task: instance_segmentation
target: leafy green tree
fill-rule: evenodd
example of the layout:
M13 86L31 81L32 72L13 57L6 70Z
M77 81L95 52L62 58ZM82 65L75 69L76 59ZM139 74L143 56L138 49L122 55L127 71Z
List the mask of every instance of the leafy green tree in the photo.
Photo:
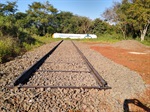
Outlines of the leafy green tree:
M58 12L56 8L54 8L48 1L44 4L43 4L39 2L35 2L31 4L33 5L29 5L29 10L27 10L27 13L29 17L28 17L30 21L29 20L29 24L31 21L31 24L29 25L35 26L31 28L37 28L39 36L40 35L45 35L47 32L49 26L53 26L54 17L57 13ZM50 31L49 32L50 34Z
M120 10L122 11L119 10L121 6L121 4L119 3L113 3L115 4L111 7L105 10L107 11L104 11L103 16L105 19L105 20L111 24L116 24L118 28L119 28L123 35L124 39L126 39L126 27L127 25L125 21L126 19L126 14L122 13L124 11Z
M74 15L70 12L66 12L62 11L63 12L58 13L56 19L57 17L57 32L64 33L89 33L90 31L90 29L92 22L90 19L85 17Z
M136 37L134 36L139 35L141 39L141 41L143 41L149 27L150 21L150 0L122 0L122 3L113 4L115 5L113 7L106 10L103 15L107 20L111 22L115 22L120 28L124 36L125 39L126 37L126 35L132 34L132 37ZM129 33L132 31L134 33ZM140 32L140 36L139 34L138 32Z
M126 11L127 16L128 18L127 22L128 22L133 25L133 26L135 29L140 31L140 35L141 41L143 41L146 34L149 26L150 24L150 0L132 0L132 2L130 1L128 1L124 4L128 4L129 7L128 8ZM124 7L125 6L121 7L124 8Z
M96 19L92 22L91 30L92 32L93 33L97 35L102 35L100 34L108 33L110 28L110 25L104 21L102 21L102 20L98 18Z
M16 26L15 25L15 16L14 16L17 10L17 7L16 2L8 2L5 4L0 4L0 10L1 8L0 13L0 19L1 17L0 22L0 34L3 35L9 35L15 37L16 37L17 33L16 33L18 30Z
M10 2L8 0L6 4L1 4L0 2L0 13L3 13L5 15L14 15L16 13L17 9L17 7L16 2Z
M71 23L72 25L71 19L73 16L74 15L70 12L66 12L62 11L58 14L57 14L56 18L57 22L57 32L64 33L70 33L71 31L71 25L72 27Z
M80 17L80 24L81 22L80 31L79 29L80 33L85 33L86 34L90 32L90 28L92 24L92 22L89 18L85 17Z

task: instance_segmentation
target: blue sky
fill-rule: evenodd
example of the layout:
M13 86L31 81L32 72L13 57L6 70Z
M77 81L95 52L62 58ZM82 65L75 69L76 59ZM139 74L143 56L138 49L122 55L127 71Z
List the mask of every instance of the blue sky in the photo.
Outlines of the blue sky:
M100 18L102 13L103 13L105 9L112 6L113 4L113 2L121 2L121 0L48 0L54 7L61 11L68 11L81 16L85 16L89 18L95 20L93 19ZM17 0L17 3L19 11L24 12L28 9L28 4L31 4L36 1L37 2L45 3L47 0ZM3 2L6 1L16 1L14 0L2 0Z

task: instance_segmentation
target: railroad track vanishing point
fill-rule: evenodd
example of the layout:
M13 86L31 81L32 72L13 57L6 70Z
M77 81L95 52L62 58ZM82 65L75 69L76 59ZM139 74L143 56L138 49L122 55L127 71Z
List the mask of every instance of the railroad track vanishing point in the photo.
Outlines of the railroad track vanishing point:
M95 69L92 65L73 41L64 41L62 40L52 49L32 66L21 74L13 83L12 85L9 85L6 87L11 89L16 86L20 88L52 88L50 89L57 88L68 88L77 89L81 88L86 89L111 89L111 87L109 87L107 83L100 75Z

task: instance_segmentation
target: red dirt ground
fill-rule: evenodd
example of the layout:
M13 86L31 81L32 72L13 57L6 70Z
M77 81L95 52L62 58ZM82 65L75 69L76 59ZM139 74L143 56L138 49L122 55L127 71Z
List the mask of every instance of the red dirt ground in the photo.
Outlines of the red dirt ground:
M108 58L117 63L129 68L129 69L133 70L137 72L141 75L143 79L146 84L150 84L150 53L148 52L146 53L148 54L132 54L128 52L132 52L134 51L135 53L135 50L121 49L123 48L116 47L109 45L111 46L91 46L91 49L93 49L99 52L104 56ZM143 48L140 49L137 51L136 49L136 52L141 52L141 49L143 53ZM148 51L150 50L150 48L145 48L144 51Z
M139 73L141 76L146 85L150 85L150 47L147 47L136 41L129 40L125 41L127 40L123 41L122 41L115 44L107 44L89 43L91 49L95 50L102 54L104 56L110 59L115 62L124 66ZM142 97L138 97L138 100L142 102L143 102L144 106L150 108L150 87L148 87L143 93ZM129 105L130 111L147 112L147 111L140 107L140 103L131 104ZM145 54L132 54L128 52L138 52L147 53Z

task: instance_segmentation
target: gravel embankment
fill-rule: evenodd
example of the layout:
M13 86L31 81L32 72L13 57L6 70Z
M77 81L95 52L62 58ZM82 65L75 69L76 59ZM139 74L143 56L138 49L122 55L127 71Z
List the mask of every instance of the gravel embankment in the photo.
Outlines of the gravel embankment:
M89 89L91 90L83 89L49 89L51 88L45 89L19 89L15 88L10 90L5 88L4 86L11 83L22 71L26 69L30 66L51 49L57 42L48 44L34 50L34 51L26 53L26 54L19 58L10 62L1 65L0 72L1 77L0 82L0 99L1 103L0 107L0 111L31 111L37 111L44 112L42 111L51 112L65 112L71 110L78 110L88 112L92 112L90 111L97 112L119 112L123 111L123 104L124 100L133 97L137 97L136 93L141 93L145 88L144 84L140 76L136 72L132 71L125 67L121 65L119 65L104 57L100 54L94 51L89 49L90 48L86 45L78 42L74 42L77 44L84 54L96 69L112 88L112 89L104 91L105 90ZM54 55L50 56L50 58L46 60L47 63L42 66L47 66L47 67L41 67L40 70L50 69L53 70L60 68L60 69L64 70L68 67L68 70L79 70L84 71L88 69L84 66L84 62L73 50L69 50L68 54L62 51L67 49L56 49L60 52L54 52ZM65 76L59 73L57 74L51 74L53 79L56 80L57 84L65 77L68 83L61 83L65 85L67 84L74 85L72 84L80 85L84 84L95 85L94 81L89 73L84 73L76 74L76 73L69 75L69 73L65 74ZM66 44L62 44L62 47L69 47L71 41L65 41ZM50 84L55 85L54 81L50 81L43 84ZM45 78L50 79L49 72ZM53 67L48 67L47 65L52 63ZM72 82L68 81L75 76ZM83 81L78 78L82 75L82 76ZM36 72L36 75L41 74L41 72ZM41 77L41 81L42 81L44 77ZM57 62L61 63L58 66ZM72 67L69 67L71 63ZM62 76L59 79L58 76ZM75 80L78 80L76 84ZM62 61L62 57L64 57ZM83 75L87 75L86 77Z

